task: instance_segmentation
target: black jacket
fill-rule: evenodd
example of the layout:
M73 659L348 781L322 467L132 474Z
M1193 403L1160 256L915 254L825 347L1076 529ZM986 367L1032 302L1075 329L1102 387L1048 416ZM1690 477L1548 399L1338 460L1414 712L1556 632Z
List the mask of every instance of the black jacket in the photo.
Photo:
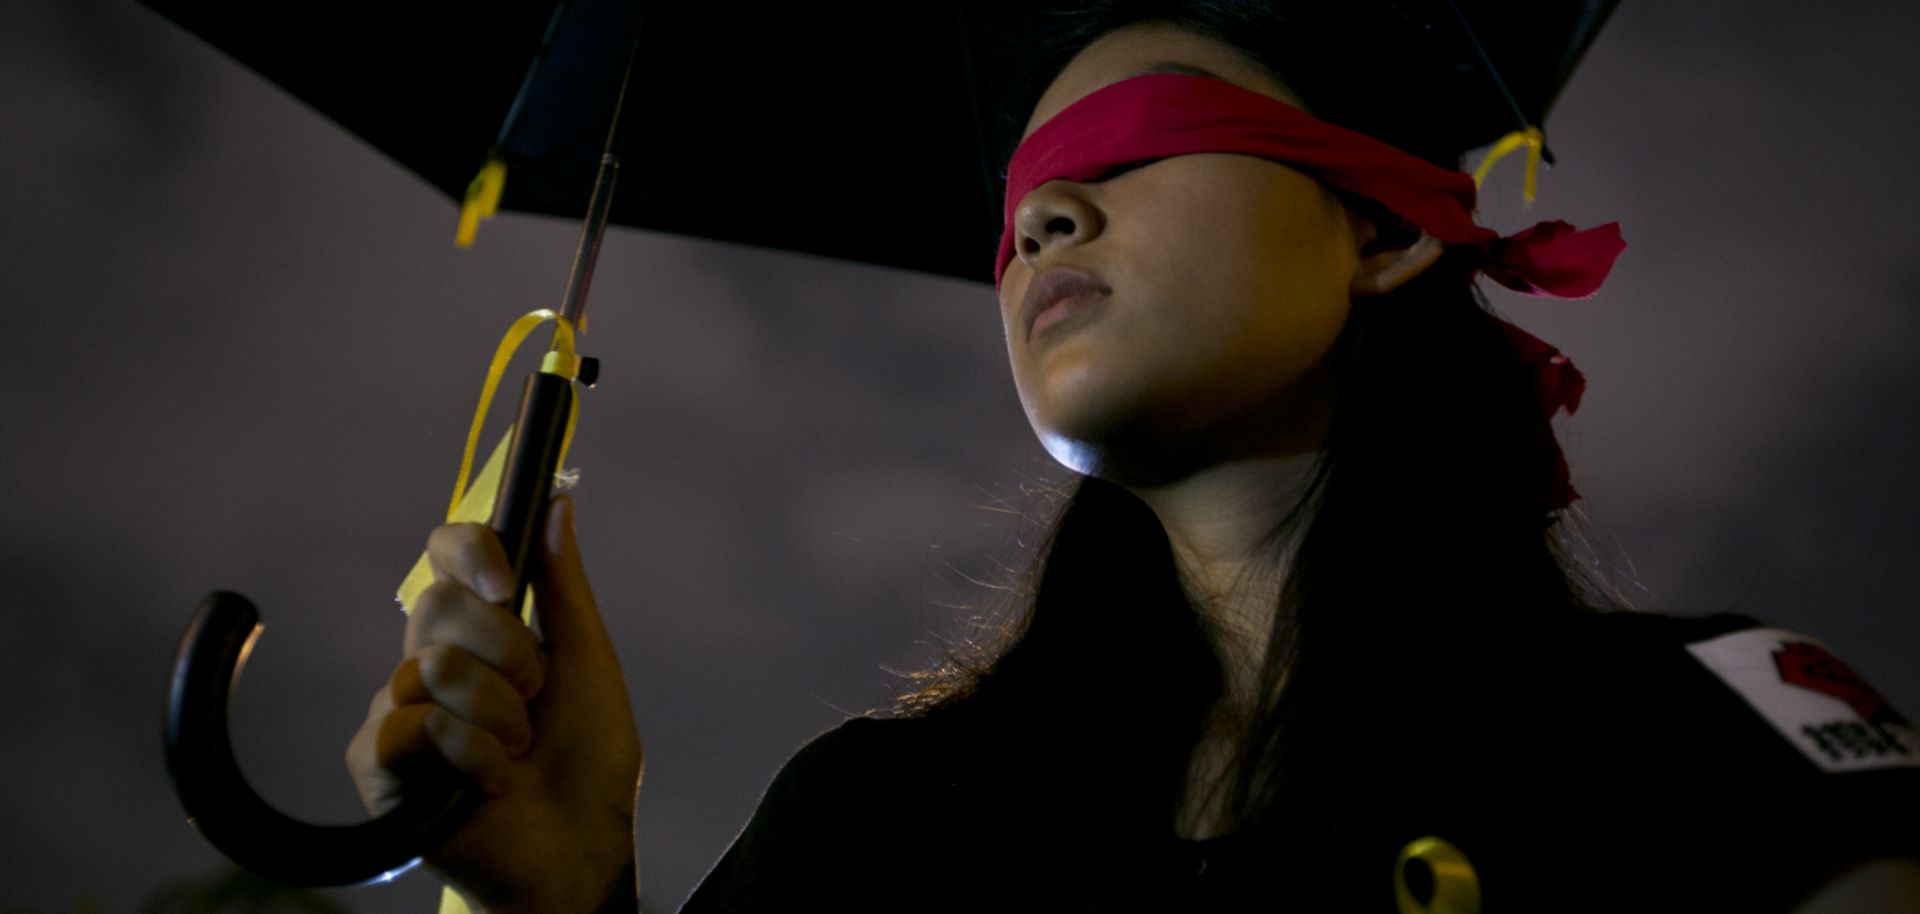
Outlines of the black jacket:
M828 910L840 912L1294 911L1393 912L1395 859L1413 839L1437 835L1467 855L1478 881L1484 914L1595 911L1785 912L1853 865L1882 856L1920 856L1920 741L1911 727L1811 639L1785 635L1739 615L1687 618L1620 612L1586 615L1528 638L1529 649L1475 657L1458 681L1406 696L1422 724L1386 742L1399 749L1352 760L1375 774L1354 797L1299 792L1298 813L1271 830L1194 843L1105 811L1128 809L1128 784L1102 780L1100 763L1081 760L1073 783L1033 783L1013 773L1022 763L990 725L957 716L850 720L806 743L777 774L752 819L681 910L681 914Z

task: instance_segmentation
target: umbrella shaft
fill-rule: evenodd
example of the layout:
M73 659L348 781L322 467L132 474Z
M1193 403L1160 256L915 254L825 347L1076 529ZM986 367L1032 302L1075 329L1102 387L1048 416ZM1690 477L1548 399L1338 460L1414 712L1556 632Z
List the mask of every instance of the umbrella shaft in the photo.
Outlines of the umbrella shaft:
M588 290L609 215L615 183L619 172L619 156L610 152L603 155L597 174L582 232L563 299L561 314L576 327L584 330L581 319Z

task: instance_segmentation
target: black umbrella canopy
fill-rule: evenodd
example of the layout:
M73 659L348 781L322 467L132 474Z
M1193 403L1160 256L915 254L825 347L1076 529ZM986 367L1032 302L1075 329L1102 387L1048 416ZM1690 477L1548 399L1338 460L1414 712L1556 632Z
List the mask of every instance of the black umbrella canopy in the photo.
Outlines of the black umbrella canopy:
M295 21L270 7L149 0L148 4L299 98L458 200L493 147L509 166L502 208L572 217L584 213L635 26L642 24L622 137L623 166L611 221L625 225L979 279L990 275L999 208L984 182L984 163L960 7L942 3L640 5L613 0L509 4L500 16L450 4L335 3L326 17ZM899 207L911 204L917 213L913 232L901 231Z
M1619 0L1559 0L1555 2L1530 2L1526 0L1461 0L1446 5L1460 27L1450 44L1458 80L1466 89L1461 96L1464 147L1493 143L1512 130L1543 126L1548 112L1570 80L1580 60L1597 36ZM1445 27L1436 21L1434 31L1444 33Z
M614 223L986 281L990 278L1004 192L1000 169L1034 91L1031 62L1075 22L1071 0L805 4L797 3L662 4L612 0L551 0L485 8L448 4L333 3L325 17L294 18L270 6L146 0L152 6L292 93L458 200L492 148L509 164L504 208L571 217L583 214L633 35L639 35L623 133L624 168L612 213ZM1542 121L1617 0L1384 0L1379 4L1422 30L1418 45L1457 76L1462 150ZM1290 4L1264 5L1284 17Z

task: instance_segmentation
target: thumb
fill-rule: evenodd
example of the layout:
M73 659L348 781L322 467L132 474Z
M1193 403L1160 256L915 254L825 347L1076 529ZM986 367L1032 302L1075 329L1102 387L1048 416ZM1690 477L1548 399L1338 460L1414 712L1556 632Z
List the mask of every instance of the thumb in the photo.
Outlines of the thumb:
M537 570L533 578L534 605L540 621L542 638L549 650L564 652L584 650L611 649L594 601L579 553L574 527L574 500L569 496L559 496L548 500Z

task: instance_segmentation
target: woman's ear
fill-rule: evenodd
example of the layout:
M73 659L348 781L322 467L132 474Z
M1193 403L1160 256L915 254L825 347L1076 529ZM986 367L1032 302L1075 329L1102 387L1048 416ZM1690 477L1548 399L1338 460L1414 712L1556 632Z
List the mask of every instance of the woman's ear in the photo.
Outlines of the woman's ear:
M1422 231L1411 243L1404 246L1377 246L1367 243L1371 239L1363 237L1360 258L1350 288L1350 295L1355 298L1378 296L1389 293L1421 273L1439 259L1444 250L1444 243Z

